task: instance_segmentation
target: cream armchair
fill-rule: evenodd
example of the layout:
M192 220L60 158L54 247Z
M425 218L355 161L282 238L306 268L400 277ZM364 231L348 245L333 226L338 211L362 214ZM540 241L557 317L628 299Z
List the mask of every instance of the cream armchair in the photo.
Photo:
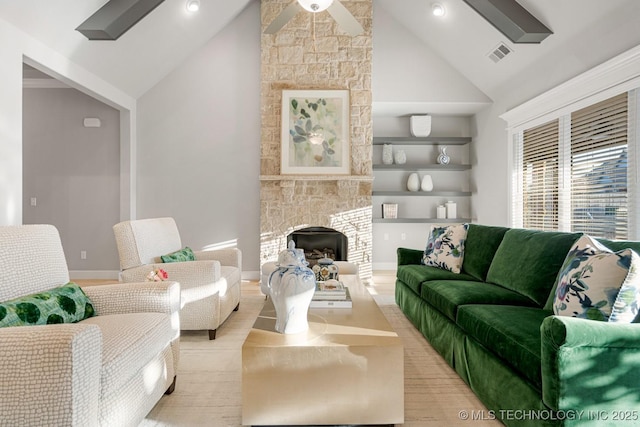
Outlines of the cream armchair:
M179 352L179 283L166 281L82 287L94 307L96 315L76 323L33 326L13 326L0 329L0 425L23 426L134 426L139 424L162 396L173 391ZM0 302L50 290L69 282L69 275L58 231L51 225L0 226Z
M197 261L162 263L160 257L184 248L174 218L153 218L120 222L113 227L120 259L121 277L122 282L134 282L142 280L152 271L161 268L168 273L169 279L181 282L181 298L180 321L182 330L209 330L209 339L215 339L217 328L239 307L241 282L241 252L237 249L225 249L210 251L194 251Z

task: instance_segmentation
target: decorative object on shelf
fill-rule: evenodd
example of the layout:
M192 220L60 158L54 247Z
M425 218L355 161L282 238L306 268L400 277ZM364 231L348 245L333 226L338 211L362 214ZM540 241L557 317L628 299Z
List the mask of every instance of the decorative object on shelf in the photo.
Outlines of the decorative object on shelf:
M445 206L446 205L438 205L436 209L436 218L439 219L446 219L447 210Z
M394 157L395 161L396 164L401 165L406 163L406 154L404 150L397 150Z
M325 257L318 260L316 265L313 266L312 270L315 275L316 281L338 280L338 266L334 263L332 259L325 254Z
M383 203L382 206L382 217L386 219L397 219L398 205L394 203Z
M447 201L445 204L447 213L447 218L449 219L453 219L457 218L457 205L455 202L451 201Z
M421 183L421 190L427 192L429 192L433 190L433 181L431 175L426 174L428 175L423 176Z
M309 268L303 250L295 248L295 242L289 241L289 248L279 253L277 267L269 277L269 290L276 312L276 331L285 334L292 334L304 332L308 329L307 313L315 291L316 279L314 272Z
M282 90L281 155L281 174L314 174L319 175L350 174L349 110L350 106L348 90Z
M393 164L393 148L392 144L385 144L383 145L382 154L382 164L388 165Z
M415 192L419 191L420 187L420 181L418 173L411 173L409 176L407 183L407 189L410 191Z
M430 135L431 129L431 115L424 115L416 116L410 116L410 130L411 134L415 137L426 137Z
M449 164L450 160L450 158L447 154L446 152L447 148L446 146L440 148L439 147L440 153L437 158L437 163L440 164L445 165Z

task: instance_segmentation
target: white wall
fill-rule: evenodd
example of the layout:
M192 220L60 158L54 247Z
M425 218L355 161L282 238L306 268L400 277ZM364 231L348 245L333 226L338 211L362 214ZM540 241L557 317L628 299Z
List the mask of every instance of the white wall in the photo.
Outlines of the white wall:
M112 226L120 220L119 204L120 192L120 115L117 110L72 88L34 88L24 90L23 107L23 178L23 224L53 224L58 228L70 270L119 271L119 261ZM86 117L100 118L101 126L85 128L82 121ZM81 251L86 251L86 259L81 259ZM31 203L31 197L36 199L35 207Z
M137 218L173 216L178 225L184 245L198 249L234 240L243 253L243 271L256 273L259 269L259 234L260 202L259 198L260 116L260 3L254 2L220 33L138 100Z

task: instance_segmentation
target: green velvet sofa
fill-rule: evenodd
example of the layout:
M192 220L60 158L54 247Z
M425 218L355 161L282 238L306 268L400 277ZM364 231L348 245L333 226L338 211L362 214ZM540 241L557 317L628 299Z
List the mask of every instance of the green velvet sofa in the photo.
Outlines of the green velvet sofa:
M495 417L510 426L539 426L608 425L625 426L640 425L640 324L609 323L569 317L554 316L552 308L556 278L568 252L580 234L513 229L469 224L461 273L457 274L421 264L423 250L399 248L395 299L404 314L453 368L487 407L488 413L469 414L470 419ZM629 247L640 253L640 242L599 241L613 251Z

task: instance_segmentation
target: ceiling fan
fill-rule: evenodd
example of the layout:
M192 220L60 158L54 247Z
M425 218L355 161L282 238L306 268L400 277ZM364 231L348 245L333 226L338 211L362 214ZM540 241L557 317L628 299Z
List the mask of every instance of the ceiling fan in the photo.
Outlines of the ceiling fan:
M314 13L321 12L325 10L330 14L342 29L354 37L365 31L361 25L342 3L338 0L295 0L285 8L271 23L264 31L265 34L274 34L287 24L301 9Z

